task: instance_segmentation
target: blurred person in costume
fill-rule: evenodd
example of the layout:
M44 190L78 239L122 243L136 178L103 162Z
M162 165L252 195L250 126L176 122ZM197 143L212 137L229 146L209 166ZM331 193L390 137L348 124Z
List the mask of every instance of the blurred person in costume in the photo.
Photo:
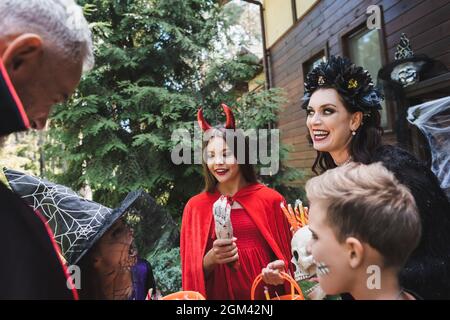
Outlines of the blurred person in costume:
M12 189L17 194L37 212L41 212L54 235L54 239L61 249L61 253L68 266L78 266L80 270L79 294L81 299L140 300L144 300L150 288L156 295L156 287L151 266L146 260L139 258L134 239L134 230L138 228L142 217L147 214L148 202L155 201L142 191L130 192L117 209L111 209L95 202L83 198L67 187L10 169L5 169L5 174Z
M0 0L0 143L5 140L8 134L29 129L43 129L52 105L65 101L72 94L80 79L83 70L89 70L93 64L93 58L91 34L81 8L72 0ZM4 252L0 269L0 299L77 299L77 294L73 287L66 285L68 274L58 255L58 248L52 239L51 230L46 227L40 214L34 212L16 195L9 190L4 184L0 182L0 216L2 221L0 241L3 245Z

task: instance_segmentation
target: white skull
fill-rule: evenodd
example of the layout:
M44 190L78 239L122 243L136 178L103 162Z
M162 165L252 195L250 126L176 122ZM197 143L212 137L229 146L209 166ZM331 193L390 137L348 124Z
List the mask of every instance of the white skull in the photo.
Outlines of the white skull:
M304 226L296 231L291 241L292 255L293 257L291 261L295 267L295 271L294 275L297 282L305 281L309 281L316 276L316 266L312 254L307 252L307 248L308 244L312 238L312 234L308 226ZM327 296L318 283L312 287L304 293L309 299L314 300L322 300Z
M292 256L293 256L291 261L295 267L295 277L296 281L300 281L312 277L316 272L316 267L313 261L313 258L311 254L307 252L307 246L313 236L308 226L304 226L296 231L291 240Z

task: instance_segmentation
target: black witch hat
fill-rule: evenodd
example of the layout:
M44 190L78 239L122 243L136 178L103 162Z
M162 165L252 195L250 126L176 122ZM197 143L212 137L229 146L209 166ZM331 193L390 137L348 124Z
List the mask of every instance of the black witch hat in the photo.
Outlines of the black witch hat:
M83 198L68 187L50 182L46 180L29 175L13 170L4 168L4 173L13 191L22 197L26 203L43 214L54 234L55 241L60 247L62 254L69 265L76 264L92 247L115 222L126 213L133 210L133 207L137 201L144 193L142 190L129 193L118 208L111 209L95 202ZM140 210L134 210L136 213Z

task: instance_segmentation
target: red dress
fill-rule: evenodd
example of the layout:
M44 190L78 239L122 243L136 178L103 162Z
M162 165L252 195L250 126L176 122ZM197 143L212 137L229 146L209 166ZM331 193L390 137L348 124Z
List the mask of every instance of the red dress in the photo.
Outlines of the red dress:
M217 265L206 280L207 299L218 300L249 300L252 284L254 280L268 263L276 259L276 258L270 247L247 212L242 209L231 209L231 219L233 227L233 234L237 239L236 243L238 248L240 268L236 270L226 264ZM216 239L214 230L214 220L211 225L210 235L208 239L207 252L212 248L213 242ZM255 299L265 299L264 292L264 283L257 287ZM274 287L268 285L271 296L274 297L274 290L281 296L284 292L284 286Z
M207 283L203 268L203 258L207 252L208 246L212 246L211 236L214 233L212 207L222 194L216 191L213 193L203 192L191 198L186 205L183 214L180 238L180 251L182 271L182 284L183 290L199 292L209 300L210 298L207 294ZM270 252L263 255L264 264L258 265L254 272L254 276L258 275L271 259L272 252L274 258L283 260L291 273L292 271L290 261L292 257L290 248L291 236L288 223L280 207L280 202L284 202L284 198L277 192L259 183L255 183L242 188L233 196L233 200L240 204L245 211L245 216L250 217L255 226L253 230L257 230L265 241L260 240L260 247L270 246ZM241 256L240 266L246 269L255 268L256 264L243 261L246 252L244 253L245 244L240 243L246 238L246 232L240 233L239 222L233 221L235 228L234 234L238 239L238 249ZM229 288L228 284L223 277L220 283L214 274L213 283L222 288ZM253 275L248 275L248 286L254 281ZM285 289L290 291L290 284L285 282ZM263 292L263 288L259 287L257 293ZM230 299L233 295L228 295L224 298ZM261 237L252 237L256 239Z

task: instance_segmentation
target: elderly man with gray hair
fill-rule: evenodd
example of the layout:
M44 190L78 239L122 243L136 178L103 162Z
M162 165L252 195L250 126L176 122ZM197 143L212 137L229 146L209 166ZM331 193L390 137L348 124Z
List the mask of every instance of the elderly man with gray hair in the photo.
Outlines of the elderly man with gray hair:
M87 22L83 15L82 10L73 0L0 0L0 140L10 133L30 129L43 129L53 105L66 101L74 91L79 82L83 71L89 70L93 65L93 53L91 35ZM38 212L34 212L16 195L0 182L0 245L3 249L0 267L0 299L77 299L77 293L68 277L68 271L59 256L59 249L53 240L50 229L43 223L44 219Z

